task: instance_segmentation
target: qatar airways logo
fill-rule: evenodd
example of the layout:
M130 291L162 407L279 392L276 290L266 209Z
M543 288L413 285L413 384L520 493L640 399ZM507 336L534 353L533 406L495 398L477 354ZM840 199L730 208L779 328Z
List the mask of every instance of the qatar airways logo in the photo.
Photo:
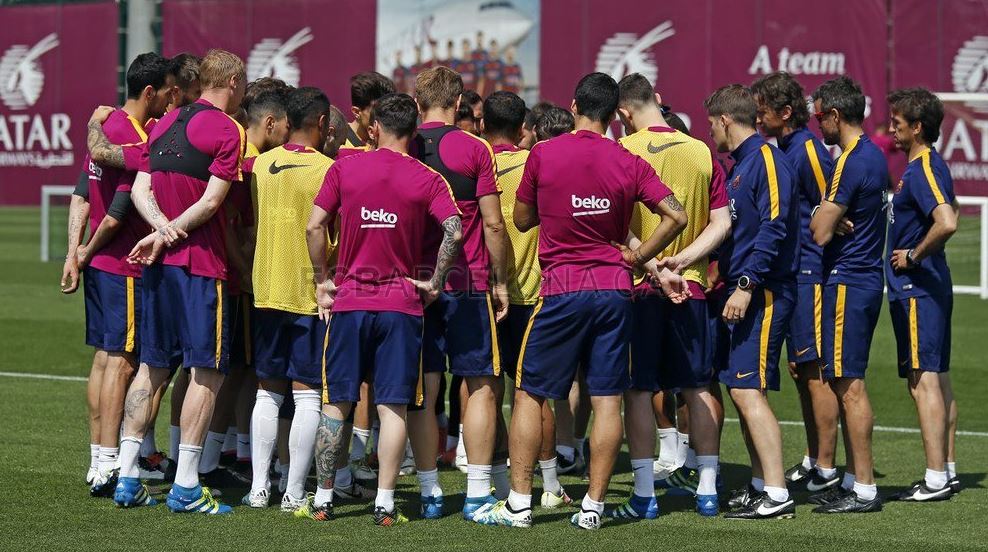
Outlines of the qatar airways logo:
M596 71L606 73L617 81L628 74L640 73L654 83L658 74L658 68L656 60L651 51L652 46L674 35L675 32L671 21L665 21L649 31L640 37L636 33L619 32L607 39L598 52L596 60Z
M965 42L963 46L957 51L952 66L951 75L954 91L960 93L988 93L988 36L975 36ZM988 113L988 102L982 101L967 101L965 103L968 107L983 113Z
M398 220L397 214L388 212L383 209L369 210L365 207L361 207L361 218L365 223L361 224L361 228L395 228Z
M300 80L300 70L295 52L304 45L312 41L313 37L310 27L305 27L283 42L278 38L265 38L255 45L248 56L246 69L248 82L264 77L271 77L280 79L292 86L298 87Z
M571 206L575 209L582 209L584 210L572 212L574 217L603 214L610 212L611 201L607 198L598 198L593 195L587 198L582 198L575 195L571 195Z
M51 33L32 46L20 44L14 44L7 49L0 60L0 98L11 110L20 110L35 105L42 93L45 79L39 60L41 56L59 45L59 41L56 33Z

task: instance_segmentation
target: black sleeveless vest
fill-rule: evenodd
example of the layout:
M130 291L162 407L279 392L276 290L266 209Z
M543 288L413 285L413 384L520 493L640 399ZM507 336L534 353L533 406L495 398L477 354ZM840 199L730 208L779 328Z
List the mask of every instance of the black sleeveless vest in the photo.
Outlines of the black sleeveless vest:
M350 125L347 125L347 139L353 146L358 147L364 147L366 144L359 137L355 132Z
M150 155L149 165L151 171L172 172L186 175L204 181L208 182L211 176L209 169L215 159L194 147L189 140L187 132L188 125L193 116L203 111L212 110L218 110L218 108L198 103L193 103L181 108L178 116L165 133L152 142L149 149Z
M449 184L455 200L460 201L476 201L477 180L466 176L454 171L444 164L439 154L440 141L448 134L459 129L454 126L446 125L438 128L418 129L416 138L418 159L443 176Z

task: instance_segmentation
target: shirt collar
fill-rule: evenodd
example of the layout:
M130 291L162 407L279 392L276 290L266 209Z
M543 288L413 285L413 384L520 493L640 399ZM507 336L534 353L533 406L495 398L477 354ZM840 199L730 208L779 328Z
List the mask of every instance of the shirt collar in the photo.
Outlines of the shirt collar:
M806 127L800 127L795 129L789 134L778 139L779 148L786 152L789 149L791 145L804 142L812 136Z
M420 129L427 129L425 130L439 128L447 126L452 126L454 125L449 125L441 121L432 121L430 122L424 123L419 126Z
M673 133L678 131L670 127L659 125L647 127L648 131L660 133Z
M311 147L293 143L287 143L282 146L286 150L299 153L314 153L317 151Z
M739 162L760 148L766 143L763 137L757 132L742 142L730 155L736 162Z
M505 152L516 152L521 150L516 145L510 144L499 144L491 146L495 154Z

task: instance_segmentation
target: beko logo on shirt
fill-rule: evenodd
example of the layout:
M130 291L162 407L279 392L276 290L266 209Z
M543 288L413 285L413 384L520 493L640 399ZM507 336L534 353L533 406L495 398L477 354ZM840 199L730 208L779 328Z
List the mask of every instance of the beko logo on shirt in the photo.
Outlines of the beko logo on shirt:
M398 218L397 214L388 212L383 209L369 210L365 207L361 207L361 219L368 222L361 225L361 228L395 228Z
M602 214L608 212L611 205L609 198L598 198L592 194L589 198L582 198L575 195L571 195L571 204L574 209L587 209L580 211L573 212L573 217Z

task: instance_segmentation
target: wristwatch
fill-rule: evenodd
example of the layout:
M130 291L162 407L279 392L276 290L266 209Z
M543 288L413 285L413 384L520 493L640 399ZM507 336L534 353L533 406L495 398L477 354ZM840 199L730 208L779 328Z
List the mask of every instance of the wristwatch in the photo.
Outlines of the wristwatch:
M754 285L750 279L747 275L743 275L738 278L737 284L737 288L745 291L749 291L753 289Z
M908 266L914 266L918 264L918 263L914 258L914 249L909 249L906 254L906 258Z

